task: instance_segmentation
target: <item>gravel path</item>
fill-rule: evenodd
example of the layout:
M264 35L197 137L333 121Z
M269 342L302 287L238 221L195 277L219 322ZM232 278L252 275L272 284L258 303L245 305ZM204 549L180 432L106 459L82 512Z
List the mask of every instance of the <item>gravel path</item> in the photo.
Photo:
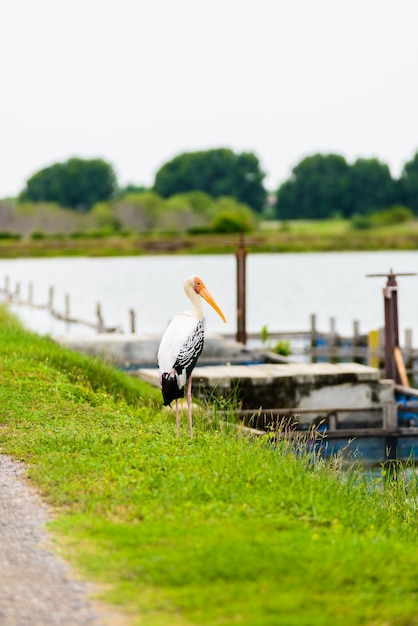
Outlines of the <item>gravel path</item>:
M94 591L94 587L78 581L69 566L53 552L51 539L44 526L50 517L48 509L36 492L24 480L24 465L0 454L0 626L98 626L122 624L123 619L115 615L106 614L99 607L88 600L88 595Z

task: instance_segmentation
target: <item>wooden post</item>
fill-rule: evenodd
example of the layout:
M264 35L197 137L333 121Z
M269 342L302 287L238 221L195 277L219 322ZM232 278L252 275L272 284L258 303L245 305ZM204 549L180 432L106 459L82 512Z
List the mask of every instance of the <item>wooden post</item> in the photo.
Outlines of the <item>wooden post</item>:
M380 328L378 331L379 337L378 342L379 342L378 344L381 349L384 350L385 346L385 330L384 328Z
M384 402L383 407L383 428L386 430L396 430L398 426L397 403L389 401L388 402Z
M388 485L392 480L397 480L398 474L397 449L398 445L398 438L395 432L398 428L398 415L396 402L384 402L383 407L383 429L389 432L385 438L385 461L383 465L385 472L385 481Z
M8 297L10 290L10 280L9 276L6 275L5 278L5 292Z
M334 431L337 430L338 422L337 416L337 412L331 412L328 416L328 427L330 431Z
M336 322L335 317L331 317L330 320L330 343L331 347L333 347L337 345L337 344Z
M104 326L101 308L101 304L99 303L97 303L96 308L96 312L98 320L98 330L99 332L103 332L104 328Z
M408 368L412 368L413 343L412 336L412 329L405 329L405 359L406 367Z
M31 282L30 281L29 285L28 302L31 307L33 304L33 283Z
M246 263L246 252L243 235L241 233L239 246L235 253L236 259L236 266L237 270L236 274L237 278L237 327L236 340L246 345Z
M20 291L20 284L18 281L16 284L15 291L15 295L16 301L19 301Z
M316 347L317 341L316 319L316 314L311 314L310 319L310 323L311 329L310 333L311 337L311 347Z
M67 320L70 318L70 298L69 294L65 294L65 316Z
M135 316L135 311L132 309L129 310L130 320L130 324L131 332L133 335L136 331Z
M360 343L360 324L358 320L354 320L353 323L353 345L357 347Z
M48 306L51 311L53 310L54 291L54 290L53 286L52 288L51 286L49 289L49 302Z

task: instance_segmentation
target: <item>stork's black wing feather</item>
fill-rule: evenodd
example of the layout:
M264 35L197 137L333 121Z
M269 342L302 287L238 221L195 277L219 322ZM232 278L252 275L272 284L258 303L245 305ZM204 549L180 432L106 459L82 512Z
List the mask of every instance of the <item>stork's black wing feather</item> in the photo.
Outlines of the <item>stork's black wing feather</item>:
M203 349L204 343L204 330L202 322L198 322L194 331L189 337L181 349L174 365L174 368L179 375L186 369L186 380L188 379L192 372Z
M173 400L184 397L184 391L186 383L192 372L203 349L204 341L204 330L202 322L198 322L194 331L188 338L182 347L174 364L173 368L177 374L177 377L171 373L163 373L161 382L164 405L169 405ZM185 382L180 383L180 379Z

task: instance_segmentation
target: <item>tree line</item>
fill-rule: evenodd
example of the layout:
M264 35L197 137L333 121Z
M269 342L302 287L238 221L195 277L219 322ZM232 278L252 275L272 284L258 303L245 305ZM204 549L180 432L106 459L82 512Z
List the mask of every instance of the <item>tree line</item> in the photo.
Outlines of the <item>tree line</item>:
M19 197L20 201L43 202L54 202L64 207L84 212L89 211L98 203L120 198L129 193L150 191L165 199L193 192L202 192L214 199L229 197L248 207L257 214L283 219L317 219L338 216L348 218L354 216L366 216L399 204L407 207L418 216L418 151L411 161L405 163L399 179L393 178L387 165L375 158L369 159L360 158L350 165L343 156L336 154L316 154L305 157L293 168L290 177L272 194L265 188L264 181L265 176L258 159L252 152L237 153L225 148L209 150L180 154L163 165L157 172L151 189L129 185L124 188L119 186L113 166L102 159L90 159L72 158L63 163L56 163L39 171L29 178Z
M399 180L392 177L388 166L377 159L358 159L351 165L341 155L331 154L325 155L317 154L306 157L293 168L290 178L279 187L275 206L276 216L283 219L309 218L307 219L328 218L336 215L347 218L354 216L370 215L396 205L404 205L418 215L418 152L411 161L406 163Z

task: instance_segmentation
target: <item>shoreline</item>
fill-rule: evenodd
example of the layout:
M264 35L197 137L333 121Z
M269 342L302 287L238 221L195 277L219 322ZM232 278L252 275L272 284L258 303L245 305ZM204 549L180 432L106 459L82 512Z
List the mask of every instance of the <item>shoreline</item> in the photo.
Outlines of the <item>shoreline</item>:
M116 235L101 237L46 236L40 239L0 239L0 259L24 258L44 258L60 256L90 256L94 257L160 255L218 254L233 253L242 245L251 253L346 252L400 250L418 250L418 232L413 229L402 233L386 231L348 232L344 234L335 234L297 233L276 231L250 233L242 240L238 234L172 235Z

